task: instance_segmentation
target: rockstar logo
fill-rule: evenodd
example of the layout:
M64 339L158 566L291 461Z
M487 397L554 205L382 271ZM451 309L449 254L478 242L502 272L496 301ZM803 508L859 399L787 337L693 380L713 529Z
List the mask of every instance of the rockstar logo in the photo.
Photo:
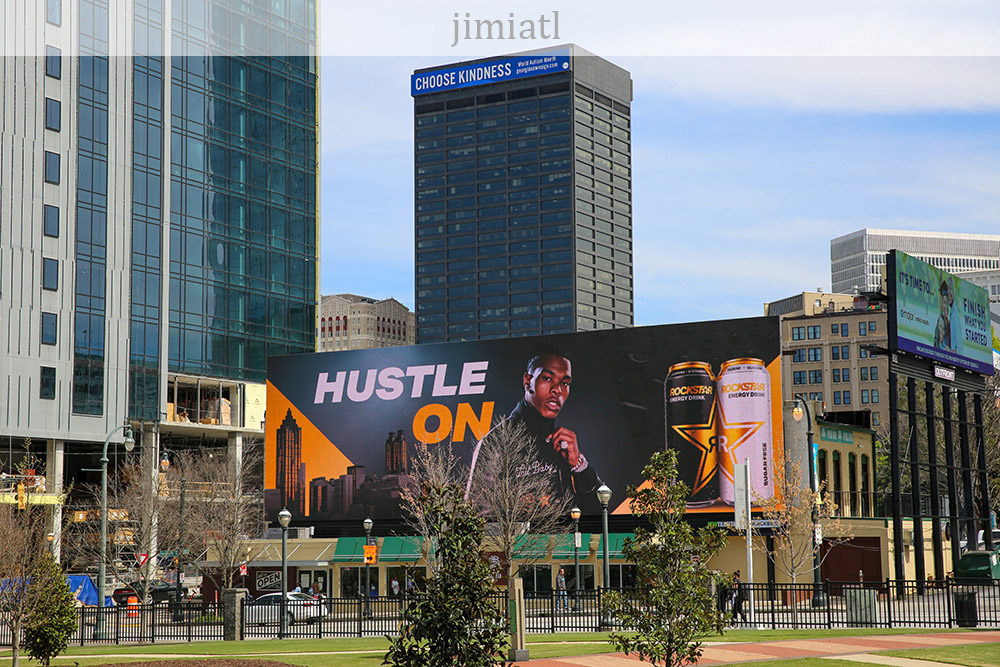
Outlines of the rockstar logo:
M690 492L692 496L705 487L715 474L718 460L717 440L715 436L716 422L716 412L714 404L707 423L690 425L672 426L670 427L699 450L701 454L698 470Z
M735 457L738 449L742 444L756 433L763 426L763 422L753 422L729 424L724 420L726 415L722 414L719 441L719 453L721 474L725 476L729 481L733 481L734 464L738 462Z

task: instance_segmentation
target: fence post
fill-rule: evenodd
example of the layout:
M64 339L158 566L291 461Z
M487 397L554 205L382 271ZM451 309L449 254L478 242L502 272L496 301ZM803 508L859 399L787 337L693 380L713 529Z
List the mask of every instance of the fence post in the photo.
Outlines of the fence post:
M155 643L156 639L156 608L155 604L150 604L148 608L150 619L149 627L150 631L150 643Z
M557 591L550 591L550 632L553 633L555 632L556 619L556 610L557 600L556 596L558 595Z
M772 591L771 600L771 622L772 630L775 630L777 626L776 619L776 612L775 607L776 603L776 599L778 595L777 585L775 582L775 587Z
M893 627L892 612L892 601L893 597L892 588L892 580L887 576L885 581L886 591L886 597L887 619L887 627L891 628Z
M821 584L826 603L827 629L832 629L833 625L832 614L832 608L829 582L829 578L823 580Z
M953 579L945 579L945 593L947 600L948 626L950 629L953 623L952 604L952 599L953 593L952 591Z
M363 611L364 599L360 597L358 598L357 613L357 635L359 638L363 636L363 630L362 626L363 620Z

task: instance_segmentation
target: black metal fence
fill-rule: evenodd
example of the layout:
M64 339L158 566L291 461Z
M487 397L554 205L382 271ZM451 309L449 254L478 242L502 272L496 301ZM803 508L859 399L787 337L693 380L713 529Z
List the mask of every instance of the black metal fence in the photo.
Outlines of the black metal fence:
M715 598L716 609L732 627L760 629L799 628L1000 627L1000 582L979 581L895 582L887 580L882 582L824 582L816 590L812 584L744 584L745 596L737 602L727 593ZM404 597L330 598L313 602L289 601L285 607L244 602L241 611L244 638L276 637L282 634L281 613L285 614L284 636L294 638L390 636L398 634L405 610L415 599ZM104 608L86 607L79 609L78 625L71 644L109 644L223 640L222 609L220 603L163 603ZM533 593L525 602L525 630L530 633L599 631L622 626L609 614L606 590ZM509 617L505 592L499 591L493 598L499 616ZM10 645L9 629L0 623L0 645ZM636 604L643 605L641 591L623 591Z

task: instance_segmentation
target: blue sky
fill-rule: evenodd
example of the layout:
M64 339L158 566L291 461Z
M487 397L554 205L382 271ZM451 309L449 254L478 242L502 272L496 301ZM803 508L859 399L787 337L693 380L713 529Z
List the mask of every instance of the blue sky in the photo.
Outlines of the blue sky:
M986 3L956 0L953 13L933 30L927 19L896 27L891 35L899 44L890 49L872 27L869 48L858 38L846 54L816 41L816 49L802 49L804 23L793 23L795 35L770 58L756 54L758 40L748 40L741 46L702 48L734 36L729 22L691 18L686 49L640 48L649 26L630 34L626 26L614 31L607 51L600 48L608 38L589 21L575 34L561 35L632 71L635 93L632 109L636 324L650 324L759 315L764 302L830 284L829 243L832 238L865 227L1000 234L1000 61L979 33L998 18ZM547 45L524 42L478 45L479 53L450 52L444 5L433 23L441 39L430 55L412 56L394 41L395 55L376 56L327 51L321 63L322 127L322 293L353 292L381 298L392 296L413 307L412 100L409 96L409 74L417 67ZM908 47L905 34L935 41L933 48ZM899 10L927 2L886 2ZM678 31L668 15L654 18ZM773 45L785 44L774 33Z

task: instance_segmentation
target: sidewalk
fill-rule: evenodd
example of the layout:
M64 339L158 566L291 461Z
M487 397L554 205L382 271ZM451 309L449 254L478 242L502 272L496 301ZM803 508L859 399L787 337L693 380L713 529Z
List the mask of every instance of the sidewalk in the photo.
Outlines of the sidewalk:
M879 651L1000 642L1000 631L978 631L976 632L909 635L893 635L762 642L736 643L710 642L703 645L703 655L698 665L718 665L793 658L826 657L871 664L888 665L894 667L934 667L944 663L871 655ZM526 667L636 667L640 664L636 656L608 653L604 654L532 660L516 664Z

